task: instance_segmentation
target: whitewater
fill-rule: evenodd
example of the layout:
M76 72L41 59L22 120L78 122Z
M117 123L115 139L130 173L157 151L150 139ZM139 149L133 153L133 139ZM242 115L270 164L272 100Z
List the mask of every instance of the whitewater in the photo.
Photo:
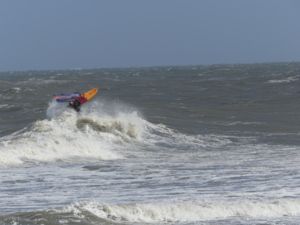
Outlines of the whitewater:
M297 224L300 218L299 139L299 94L298 90L300 64L276 64L230 65L117 69L95 70L19 72L0 74L0 224L188 224ZM83 105L80 113L52 100L52 94L72 91L83 91L96 86L100 87L100 94L92 101Z

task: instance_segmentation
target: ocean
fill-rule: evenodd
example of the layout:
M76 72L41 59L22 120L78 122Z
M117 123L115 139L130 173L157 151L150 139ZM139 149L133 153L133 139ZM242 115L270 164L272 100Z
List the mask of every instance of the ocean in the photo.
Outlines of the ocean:
M69 70L6 72L0 72L0 225L47 225L62 224L66 225L163 224L215 224L219 225L246 224L300 224L300 63L271 63L263 64L151 67L143 68ZM99 94L91 101L82 106L80 113L52 100L54 94L86 91L95 87L101 88Z

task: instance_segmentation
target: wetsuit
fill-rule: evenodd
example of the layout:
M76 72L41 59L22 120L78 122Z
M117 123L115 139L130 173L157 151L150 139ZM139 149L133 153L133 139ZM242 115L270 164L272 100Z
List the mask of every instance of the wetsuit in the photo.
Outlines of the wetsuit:
M79 95L81 96L74 98L74 101L73 99L70 103L69 101L69 106L73 108L78 112L80 111L80 107L83 103L87 102L87 100L83 95Z

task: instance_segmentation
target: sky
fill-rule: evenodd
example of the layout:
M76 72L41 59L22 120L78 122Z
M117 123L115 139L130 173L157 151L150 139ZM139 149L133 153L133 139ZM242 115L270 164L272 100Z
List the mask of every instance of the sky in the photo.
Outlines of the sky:
M279 62L284 61L300 61L300 1L296 0L42 0L0 0L0 71L17 70L66 69L91 68L127 67L174 65L193 65L235 63Z

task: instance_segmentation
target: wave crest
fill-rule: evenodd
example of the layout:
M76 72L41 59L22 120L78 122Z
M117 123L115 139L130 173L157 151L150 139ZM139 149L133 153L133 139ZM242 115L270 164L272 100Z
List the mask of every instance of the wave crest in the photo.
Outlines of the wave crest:
M188 135L180 133L161 124L153 124L144 119L136 110L123 104L102 102L93 102L93 104L86 104L80 113L68 108L64 105L51 102L47 111L49 119L37 121L30 127L24 130L0 139L0 166L13 165L27 163L34 163L58 161L98 160L112 160L126 157L127 152L139 148L137 152L144 157L143 151L147 150L164 149L172 151L179 151L186 152L187 149L194 151L200 151L204 149L217 148L232 143L231 138L212 135Z
M64 209L63 212L72 212L78 215L83 215L87 213L91 213L99 218L115 222L127 222L136 223L140 222L149 223L180 222L191 222L213 220L228 219L234 217L250 218L254 219L263 218L275 218L287 216L300 216L300 200L281 199L281 200L272 201L244 200L233 202L228 201L208 202L179 202L157 203L123 204L116 205L108 204L99 204L95 202L83 203L74 204Z
M95 159L108 160L122 158L123 156L117 150L123 149L128 144L141 136L143 119L139 117L136 112L128 112L124 113L120 112L114 115L100 114L96 111L86 112L79 114L69 110L63 112L59 115L49 119L37 121L29 128L25 131L10 135L0 139L0 165L22 164L25 162L37 163L35 162L64 161L72 161L78 159Z

